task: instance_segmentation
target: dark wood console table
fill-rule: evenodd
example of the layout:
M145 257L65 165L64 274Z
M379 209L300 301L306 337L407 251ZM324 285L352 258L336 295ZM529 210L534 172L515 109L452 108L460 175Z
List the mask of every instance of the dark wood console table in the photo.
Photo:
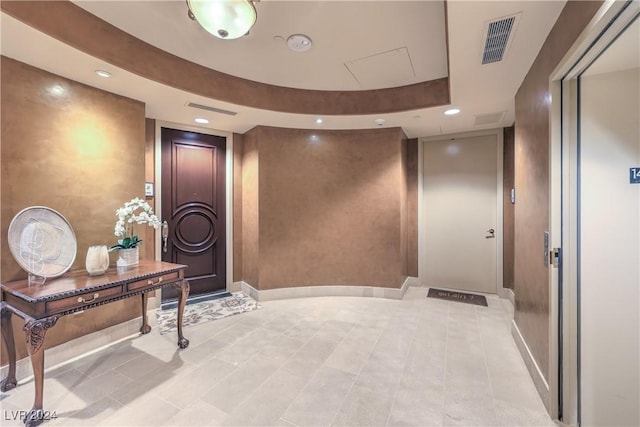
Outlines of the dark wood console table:
M0 382L0 390L6 391L17 387L15 343L11 320L13 313L25 320L24 328L26 335L26 344L34 374L35 398L33 407L26 416L24 421L26 426L35 426L43 422L45 418L43 407L44 343L46 332L55 325L58 319L63 316L134 296L141 296L142 320L141 334L147 334L151 329L147 321L147 300L149 292L167 286L173 286L180 289L177 315L178 335L178 345L182 350L189 345L189 341L182 335L182 318L189 290L189 284L184 278L184 271L188 266L156 261L141 260L139 264L125 270L113 267L108 270L105 275L92 277L84 270L70 272L58 278L50 279L43 285L31 285L25 280L0 284L1 295L0 310L2 337L9 359L9 367L7 377Z

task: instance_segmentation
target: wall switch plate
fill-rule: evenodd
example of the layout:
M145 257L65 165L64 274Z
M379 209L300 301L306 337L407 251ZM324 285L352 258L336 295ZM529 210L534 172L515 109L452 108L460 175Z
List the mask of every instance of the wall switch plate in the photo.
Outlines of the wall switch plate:
M145 196L148 197L153 197L154 195L154 183L150 182L146 182L145 185Z

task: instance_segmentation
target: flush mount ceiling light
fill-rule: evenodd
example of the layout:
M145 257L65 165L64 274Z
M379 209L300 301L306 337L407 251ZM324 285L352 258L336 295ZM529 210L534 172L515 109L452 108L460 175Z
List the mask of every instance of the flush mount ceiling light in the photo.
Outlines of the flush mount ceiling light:
M99 76L105 78L109 78L112 76L110 72L103 70L95 70L95 73Z
M446 115L455 115L459 113L460 113L461 110L457 108L452 108L447 110L443 113Z
M213 35L222 39L235 39L243 36L247 34L256 22L257 16L254 1L244 0L187 0L188 10L188 14L190 18L196 20L205 30Z
M195 118L194 120L196 123L205 124L209 123L209 120L208 120L204 118Z

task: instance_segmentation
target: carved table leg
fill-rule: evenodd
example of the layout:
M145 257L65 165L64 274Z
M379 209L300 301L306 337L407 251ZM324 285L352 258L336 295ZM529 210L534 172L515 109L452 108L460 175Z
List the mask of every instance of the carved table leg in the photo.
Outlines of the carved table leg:
M7 308L5 303L1 301L0 306L1 331L3 343L6 349L9 360L9 366L7 376L0 383L0 390L3 392L10 390L16 387L17 383L16 376L16 360L15 343L12 325L12 311Z
M57 315L51 317L37 320L33 319L26 321L24 328L26 335L26 339L27 349L30 357L34 375L35 391L35 397L33 407L25 417L24 421L26 426L30 427L39 425L44 421L45 413L43 410L43 392L44 370L44 341L47 330L55 325L58 319Z
M142 296L142 317L143 323L141 328L140 329L141 334L146 334L150 332L151 328L149 324L148 325L147 314L147 307L148 293L142 293L141 298Z
M189 292L190 288L189 284L187 280L183 280L175 286L181 288L181 292L179 295L177 318L178 340L178 346L182 349L187 348L189 344L189 340L184 337L182 332L183 314Z

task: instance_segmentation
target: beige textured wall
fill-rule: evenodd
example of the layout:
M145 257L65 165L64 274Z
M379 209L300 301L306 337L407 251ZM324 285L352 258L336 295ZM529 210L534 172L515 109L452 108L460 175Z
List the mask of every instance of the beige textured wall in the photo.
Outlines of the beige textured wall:
M260 289L322 285L366 285L399 288L406 276L406 218L406 172L403 147L405 136L399 128L349 131L317 131L262 127L257 127L245 134L243 164L243 240L244 280Z
M408 144L408 140L403 132L402 135L400 150L400 188L399 188L400 204L400 269L404 278L407 274L407 268L408 262L407 258L408 252L408 205L407 207L408 197L407 191L408 189L408 176L407 171L408 153L407 148Z
M145 171L145 129L144 104L71 81L5 57L1 57L1 197L2 203L0 215L1 242L6 242L9 223L16 214L25 207L40 205L55 209L69 221L75 232L78 244L76 260L72 269L83 269L88 246L95 244L114 244L115 209L134 196L143 196ZM139 315L139 299L128 299L79 314L63 317L47 335L45 345L49 347L132 318ZM26 274L17 264L4 243L0 250L2 268L0 278L3 282L26 278ZM47 89L54 85L59 85L65 89L65 96L55 97ZM14 327L18 343L23 335L21 321L14 317ZM19 358L25 355L24 345L17 345Z
M155 128L156 120L147 118L145 121L145 152L144 156L145 168L145 182L149 182L154 184L154 196L151 197L145 196L144 199L151 205L155 212L157 211L155 195L159 189L155 184ZM155 248L156 230L151 227L144 227L144 235L140 237L144 240L140 250L140 257L147 259L155 259ZM143 198L144 190L139 196Z
M568 1L517 93L515 100L515 186L517 194L515 209L514 269L515 321L545 378L549 378L548 366L549 338L549 302L548 271L543 262L543 232L548 229L549 203L549 109L547 102L549 91L549 78L554 69L602 4L601 1L576 1Z

